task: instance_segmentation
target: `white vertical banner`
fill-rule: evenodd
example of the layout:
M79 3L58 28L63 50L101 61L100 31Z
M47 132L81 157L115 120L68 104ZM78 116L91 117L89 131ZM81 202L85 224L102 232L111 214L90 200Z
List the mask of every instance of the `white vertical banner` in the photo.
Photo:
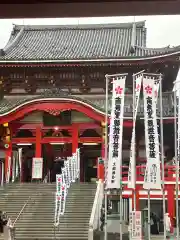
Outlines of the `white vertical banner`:
M54 225L57 226L59 225L59 222L60 218L59 220L60 212L60 205L61 197L60 193L56 192L55 197L55 206L54 221Z
M15 177L16 179L19 175L19 162L18 155L18 151L16 151L15 154L15 159L16 159L15 164L16 168L15 166Z
M61 174L56 174L56 192L59 193L60 193L62 184L63 181L62 176Z
M67 188L71 187L70 186L70 182L71 184L70 180L70 176L69 167L69 162L67 159L65 162L64 160L65 171L67 182Z
M178 115L177 124L177 155L179 159L180 157L180 90L178 89L176 93L177 93L176 96L177 94L177 99L178 105L177 103L178 108L177 111ZM175 90L176 92L176 89Z
M1 186L5 185L4 184L4 162L2 160L1 165Z
M71 184L73 176L72 171L72 157L68 157L67 159L68 163L69 173L69 180Z
M59 215L64 215L65 209L66 199L67 193L66 184L62 184L60 192L60 201L59 205L60 203L59 208Z
M155 101L157 104L159 90L160 88L160 78L159 80L155 80L154 89Z
M160 164L159 145L160 147L158 133L157 120L156 109L157 97L155 97L155 90L157 90L155 85L155 81L154 78L148 75L146 77L144 74L143 80L143 84L144 104L144 116L145 134L146 154L146 158L147 160L145 173L143 187L145 189L161 189L161 185L162 181L161 180Z
M80 175L80 150L79 147L76 151L77 159L77 179L79 179Z
M16 181L15 180L15 179L16 175L15 177L16 171L16 159L15 154L13 151L12 162L12 182Z
M109 145L108 164L107 177L106 188L109 189L119 189L120 187L120 171L122 160L122 142L123 128L124 106L125 88L126 76L125 74L123 75L114 77L112 83L113 87L112 94L112 101L111 112L109 137Z
M19 166L20 176L21 174L21 170L22 166L21 168L22 164L22 148L18 148L18 156Z
M133 105L134 110L133 119L133 124L132 135L130 153L130 158L128 174L128 188L135 188L136 178L136 157L135 140L135 132L136 120L139 103L140 94L142 83L143 73L139 73L141 74L133 75L133 81L135 81L135 89L134 91L135 97L133 96L134 97L133 101L134 107Z
M11 170L12 158L10 157L8 157L8 166L6 179L6 183L9 183L10 179Z
M71 156L71 160L72 174L72 182L75 182L76 178L76 154L73 154L72 158Z

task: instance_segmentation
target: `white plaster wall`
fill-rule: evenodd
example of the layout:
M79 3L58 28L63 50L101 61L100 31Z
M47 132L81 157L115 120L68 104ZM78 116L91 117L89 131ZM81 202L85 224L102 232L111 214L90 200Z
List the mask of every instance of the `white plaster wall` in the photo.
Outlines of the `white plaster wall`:
M26 123L28 122L37 123L42 123L43 121L43 112L39 112L41 111L37 112L34 112L25 117L20 121Z
M72 122L76 123L81 122L87 122L85 123L89 122L93 122L94 120L90 118L83 113L75 111L72 111L72 115L71 113L72 118Z

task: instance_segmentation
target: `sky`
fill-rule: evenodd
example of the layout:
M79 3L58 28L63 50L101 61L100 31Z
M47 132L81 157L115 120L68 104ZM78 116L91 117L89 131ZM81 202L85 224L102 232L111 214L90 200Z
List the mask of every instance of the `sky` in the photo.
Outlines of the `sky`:
M146 20L147 34L147 47L164 47L169 45L174 46L180 45L180 15L176 15L172 16L170 15L168 16L138 16L136 17L132 16L126 17L92 18L70 18L38 19L0 19L0 48L3 48L6 44L9 38L13 25L13 24L36 25L55 25L64 24L62 25L71 24L84 24L107 23L129 22L138 21Z
M176 46L180 45L180 15L169 15L165 16L137 16L136 17L132 16L122 17L86 18L60 18L46 19L48 18L40 19L0 19L0 48L3 48L6 44L10 36L11 31L13 27L13 24L28 25L60 25L77 24L81 24L112 23L132 22L135 21L146 21L147 35L147 47L152 47L159 48L169 46ZM178 89L180 89L180 70L177 77L178 83Z

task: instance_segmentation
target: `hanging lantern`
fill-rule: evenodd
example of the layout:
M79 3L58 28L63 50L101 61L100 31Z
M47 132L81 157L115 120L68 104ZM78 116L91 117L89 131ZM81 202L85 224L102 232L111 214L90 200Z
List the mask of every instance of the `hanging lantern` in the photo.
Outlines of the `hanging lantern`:
M8 149L10 145L6 143L5 145L4 143L4 147L7 149Z
M3 126L4 129L3 132L2 138L1 138L4 144L4 146L7 150L9 148L11 140L11 132L9 126L9 124L8 123L4 123Z

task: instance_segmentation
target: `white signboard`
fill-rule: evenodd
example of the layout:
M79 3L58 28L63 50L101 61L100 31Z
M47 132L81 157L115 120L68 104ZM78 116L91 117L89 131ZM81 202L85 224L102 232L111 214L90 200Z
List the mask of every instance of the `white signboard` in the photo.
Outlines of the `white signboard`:
M112 103L111 112L110 127L109 144L108 165L107 180L106 184L107 189L119 189L120 187L120 170L122 162L122 147L123 125L124 107L125 87L126 75L122 75L124 76L119 76L113 79Z
M141 211L132 211L130 214L130 231L131 239L134 240L141 240L142 238L142 230L141 215Z
M33 158L32 165L32 179L42 179L43 167L43 159L41 158Z
M135 105L133 120L133 126L131 142L130 154L130 158L128 174L128 188L135 188L136 180L136 151L135 147L136 137L135 135L136 121L137 114L139 103L140 94L142 82L142 77L143 77L142 73L140 74L135 75L137 76L133 76L133 81L135 81L135 101L134 105Z
M160 147L158 134L157 117L156 109L157 105L157 98L155 95L155 91L157 91L157 87L154 79L148 76L143 78L143 82L144 104L144 118L145 132L146 154L147 163L146 164L146 168L143 186L144 189L161 189L161 181L160 164L159 145Z
M63 182L63 178L62 174L56 174L56 193L60 193L61 191L61 187Z

